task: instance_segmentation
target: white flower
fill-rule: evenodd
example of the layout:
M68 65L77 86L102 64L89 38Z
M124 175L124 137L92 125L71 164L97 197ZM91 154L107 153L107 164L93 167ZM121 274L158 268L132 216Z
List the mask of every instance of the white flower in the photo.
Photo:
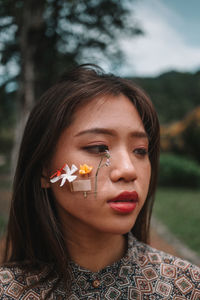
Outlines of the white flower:
M71 175L79 169L73 164L71 168L71 170L67 164L66 164L64 168L63 169L66 173L52 178L51 180L50 178L51 183L54 183L61 179L62 179L60 186L62 187L65 183L67 179L70 182L74 181L77 177L77 175Z
M106 152L105 157L107 158L106 161L105 165L108 166L110 166L110 154L108 150L104 151Z

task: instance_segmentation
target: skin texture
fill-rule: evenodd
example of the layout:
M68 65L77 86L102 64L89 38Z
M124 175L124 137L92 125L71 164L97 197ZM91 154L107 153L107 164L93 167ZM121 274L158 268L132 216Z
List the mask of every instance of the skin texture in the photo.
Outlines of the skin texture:
M151 173L151 168L148 156L148 139L138 112L128 98L123 95L117 96L109 96L88 102L85 106L80 107L75 114L73 123L62 134L57 145L56 150L47 170L46 171L49 177L66 163L70 166L74 163L77 167L85 163L94 168L88 177L94 176L102 154L107 148L111 155L109 167L103 167L99 170L97 196L95 199L94 193L89 194L85 199L82 192L71 193L68 182L64 186L60 187L60 181L53 184L48 182L42 184L51 188L56 200L56 204L60 218L67 247L69 254L73 260L82 266L91 270L96 271L117 260L123 256L126 249L126 242L123 236L126 233L132 228L141 209L145 201L148 191ZM138 195L138 201L134 210L128 213L124 213L114 210L109 206L108 201L116 197L124 191L136 191Z

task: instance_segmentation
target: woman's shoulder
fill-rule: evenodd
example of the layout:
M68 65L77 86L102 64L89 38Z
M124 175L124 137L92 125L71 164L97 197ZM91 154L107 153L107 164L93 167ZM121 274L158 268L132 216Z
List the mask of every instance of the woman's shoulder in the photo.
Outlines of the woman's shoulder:
M0 299L31 299L35 300L39 299L43 299L48 292L50 288L50 284L45 281L41 284L37 284L48 272L49 266L42 266L38 268L32 268L26 264L26 266L17 263L13 264L5 265L0 266Z
M194 265L188 261L160 250L154 248L149 245L139 241L131 234L130 241L131 239L131 249L132 253L136 255L142 265L151 264L155 265L158 264L158 265L163 264L170 264L182 269L185 269L189 267L194 268L200 270L200 267Z
M131 235L130 239L132 259L135 264L137 265L138 271L145 279L150 280L154 280L156 279L162 282L170 283L174 285L179 289L185 291L194 290L198 292L198 296L200 297L200 267L194 265L186 260L183 259L158 250L144 243L138 241Z

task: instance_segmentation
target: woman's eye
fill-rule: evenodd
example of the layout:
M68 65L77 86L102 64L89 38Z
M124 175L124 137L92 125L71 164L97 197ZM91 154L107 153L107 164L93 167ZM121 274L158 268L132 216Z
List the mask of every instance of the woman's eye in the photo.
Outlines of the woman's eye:
M133 151L136 155L143 156L144 156L148 154L148 149L144 148L137 148Z
M84 146L84 150L86 150L91 153L96 154L101 154L106 152L107 150L108 152L108 146L104 145L94 145L85 147Z

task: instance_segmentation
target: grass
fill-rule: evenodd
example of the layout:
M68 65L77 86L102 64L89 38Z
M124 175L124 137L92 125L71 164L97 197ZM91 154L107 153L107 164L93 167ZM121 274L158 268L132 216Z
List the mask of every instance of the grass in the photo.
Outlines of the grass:
M195 251L200 255L200 190L174 189L176 188L159 188L157 192L153 213L159 220L165 224L172 233L189 247Z

